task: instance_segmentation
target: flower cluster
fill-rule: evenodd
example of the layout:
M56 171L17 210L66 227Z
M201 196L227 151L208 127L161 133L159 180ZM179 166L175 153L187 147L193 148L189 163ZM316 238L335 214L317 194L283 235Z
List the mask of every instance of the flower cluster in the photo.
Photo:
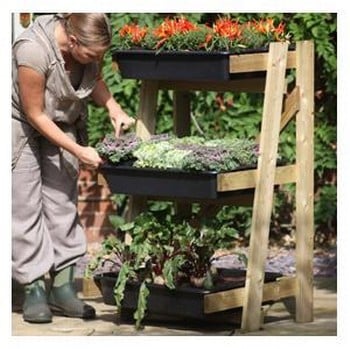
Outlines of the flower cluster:
M143 48L143 49L175 51L184 50L224 51L236 52L242 49L249 48L257 48L266 47L271 41L284 41L288 40L288 36L285 32L285 24L281 23L275 24L272 18L248 21L243 23L229 17L222 17L217 19L211 26L202 24L194 23L184 17L166 18L160 25L153 27L141 26L135 23L125 25L121 28L117 28L116 37L116 49L119 50Z

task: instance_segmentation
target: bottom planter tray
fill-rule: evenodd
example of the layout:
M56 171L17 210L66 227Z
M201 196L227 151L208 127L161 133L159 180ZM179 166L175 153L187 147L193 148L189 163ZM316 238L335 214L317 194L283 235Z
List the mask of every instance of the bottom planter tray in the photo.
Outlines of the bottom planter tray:
M165 286L153 284L148 285L150 292L147 302L147 315L154 315L201 320L208 320L212 319L218 315L228 314L232 314L232 310L228 312L226 311L207 315L204 311L204 299L206 295L237 288L244 287L245 283L245 271L226 269L221 269L220 272L227 280L226 282L217 286L211 290L206 290L183 285L173 290L169 289ZM100 290L105 304L111 305L115 305L115 301L113 291L117 278L117 274L103 274L94 278L96 284ZM126 289L122 305L122 311L136 310L137 304L139 285L138 283L127 283ZM265 283L274 281L283 275L276 273L265 273Z

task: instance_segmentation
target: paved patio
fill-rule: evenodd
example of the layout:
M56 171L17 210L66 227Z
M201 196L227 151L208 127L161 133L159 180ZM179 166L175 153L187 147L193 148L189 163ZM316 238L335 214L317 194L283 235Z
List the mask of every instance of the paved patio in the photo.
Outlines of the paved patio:
M277 302L269 306L264 306L265 320L260 331L245 333L240 332L239 312L234 315L231 321L224 323L200 323L187 320L154 319L145 322L144 329L137 331L134 327L133 320L129 318L118 319L115 306L104 304L100 296L87 298L80 294L87 302L96 308L98 318L88 321L54 316L52 324L29 324L22 320L21 306L22 296L20 287L15 287L13 294L12 329L12 336L49 336L337 336L337 284L335 278L316 278L315 282L314 299L314 322L301 324L294 322L291 312L293 312L293 305L289 303Z

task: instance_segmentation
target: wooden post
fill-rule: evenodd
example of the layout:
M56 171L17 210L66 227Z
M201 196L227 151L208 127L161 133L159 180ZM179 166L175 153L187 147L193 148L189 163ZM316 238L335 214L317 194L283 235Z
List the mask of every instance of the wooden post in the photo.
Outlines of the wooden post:
M141 84L140 97L140 103L137 122L136 125L136 134L144 140L148 139L154 132L155 128L156 118L157 100L158 96L158 81L148 80L143 80Z
M296 116L296 164L297 168L296 175L296 278L296 322L309 322L313 321L313 250L314 228L314 170L313 165L314 159L313 154L314 140L313 142L314 124L314 46L312 41L297 42L296 50L297 54L296 79L296 83L300 90L300 109Z
M150 135L154 134L155 129L156 117L157 102L158 94L158 81L149 80L145 80L141 82L140 99L140 103L137 122L136 125L136 135L144 140L149 139ZM127 216L127 220L132 221L134 217L140 213L145 209L147 201L147 197L137 196L130 196L128 205ZM126 242L130 238L126 237Z
M190 92L184 91L180 91L174 90L173 99L174 130L174 132L177 136L182 137L190 135L191 118L190 115L191 111L190 96ZM192 211L192 204L189 202L183 203L185 202L180 203L177 201L175 201L175 210L176 214L182 217L187 217L191 215Z
M280 124L283 100L284 83L285 77L288 45L285 43L271 43L268 56L266 81L262 122L260 149L260 156L258 161L257 178L254 198L252 223L249 250L244 302L242 318L242 331L253 331L259 329L261 320L260 314L263 295L265 261L267 256L268 240L273 200L273 193Z
M190 93L185 91L179 91L175 90L173 97L173 102L174 110L173 108L174 116L174 132L178 137L189 136L190 134L190 121L191 123L190 115L191 111L190 98Z

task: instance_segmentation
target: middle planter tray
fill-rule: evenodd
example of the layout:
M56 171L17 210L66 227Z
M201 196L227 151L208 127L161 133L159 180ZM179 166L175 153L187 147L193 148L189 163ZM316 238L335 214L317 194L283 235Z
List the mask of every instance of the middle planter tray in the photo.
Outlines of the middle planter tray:
M128 165L103 165L100 169L108 184L111 192L116 193L135 195L154 196L182 198L199 199L217 199L221 197L227 196L228 193L219 193L217 190L217 180L218 172L210 171L194 172L178 170L163 170L144 168L138 168Z

